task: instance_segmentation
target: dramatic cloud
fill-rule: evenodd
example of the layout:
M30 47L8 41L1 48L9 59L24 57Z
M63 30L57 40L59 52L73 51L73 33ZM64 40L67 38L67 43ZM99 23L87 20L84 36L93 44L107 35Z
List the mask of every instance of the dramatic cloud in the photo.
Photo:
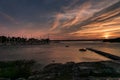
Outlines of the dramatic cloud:
M103 38L106 36L110 37L111 38L116 37L120 37L120 0L0 0L0 34L3 35L20 36L22 35L26 37L37 37L39 38L40 36L45 37L49 34L52 39L80 39L99 38Z
M120 12L120 4L119 0L111 1L113 0L107 0L99 2L95 2L94 0L92 1L93 0L85 2L83 4L75 6L76 7L72 7L72 10L70 7L66 7L68 8L66 9L63 8L63 12L58 14L61 14L61 16L59 16L59 19L57 15L56 17L57 20L55 20L54 24L58 24L53 26L55 31L58 30L58 34L63 33L70 36L71 34L71 37L74 36L80 37L84 35L84 39L86 35L86 38L91 38L91 36L93 36L92 38L101 38L105 35L104 34L108 34L108 32L111 33L111 37L112 35L112 33L119 32L120 32L120 26L119 22ZM120 36L120 35L116 34L118 36ZM111 2L110 4L108 3ZM107 6L106 4L107 2ZM101 34L102 32L103 34ZM97 37L96 35L97 33Z

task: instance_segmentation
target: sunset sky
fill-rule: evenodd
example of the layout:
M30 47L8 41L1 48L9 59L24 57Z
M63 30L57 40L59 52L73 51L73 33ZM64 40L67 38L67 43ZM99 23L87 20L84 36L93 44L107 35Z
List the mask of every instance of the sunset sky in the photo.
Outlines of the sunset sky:
M20 36L26 37L45 38L49 35L51 39L92 39L109 38L113 38L120 37L120 0L0 0L0 35L11 36Z

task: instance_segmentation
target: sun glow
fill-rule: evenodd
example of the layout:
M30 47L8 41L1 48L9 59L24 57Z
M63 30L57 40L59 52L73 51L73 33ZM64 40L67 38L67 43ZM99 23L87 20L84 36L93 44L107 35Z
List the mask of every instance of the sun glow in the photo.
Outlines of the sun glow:
M104 38L107 39L111 36L107 33L107 34L104 35Z

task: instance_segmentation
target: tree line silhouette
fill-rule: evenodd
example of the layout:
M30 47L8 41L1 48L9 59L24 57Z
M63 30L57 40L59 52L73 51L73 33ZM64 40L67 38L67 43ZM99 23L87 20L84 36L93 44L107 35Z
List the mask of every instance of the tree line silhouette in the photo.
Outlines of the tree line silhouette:
M103 42L120 42L120 36L119 38L107 39L103 40Z
M49 38L43 39L27 38L19 37L10 37L4 36L0 36L0 44L9 45L9 44L12 45L17 44L26 45L24 44L29 45L30 44L31 45L44 44L49 44L50 43L50 39Z

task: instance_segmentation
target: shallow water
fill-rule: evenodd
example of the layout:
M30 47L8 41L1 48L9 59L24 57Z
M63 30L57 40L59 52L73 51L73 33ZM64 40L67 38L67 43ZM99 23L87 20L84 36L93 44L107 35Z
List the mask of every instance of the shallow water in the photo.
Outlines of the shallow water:
M101 56L95 53L90 51L82 52L79 51L80 48L92 48L96 49L113 54L114 55L120 56L120 43L104 43L100 42L86 41L77 41L75 42L64 42L56 43L52 43L49 45L31 45L27 46L29 45L23 46L0 46L0 61L12 60L16 60L27 59L25 60L33 59L39 62L39 63L46 64L50 63L54 60L55 62L59 62L64 63L69 61L80 62L87 62L98 61L109 60L108 58ZM67 45L70 47L65 47Z

